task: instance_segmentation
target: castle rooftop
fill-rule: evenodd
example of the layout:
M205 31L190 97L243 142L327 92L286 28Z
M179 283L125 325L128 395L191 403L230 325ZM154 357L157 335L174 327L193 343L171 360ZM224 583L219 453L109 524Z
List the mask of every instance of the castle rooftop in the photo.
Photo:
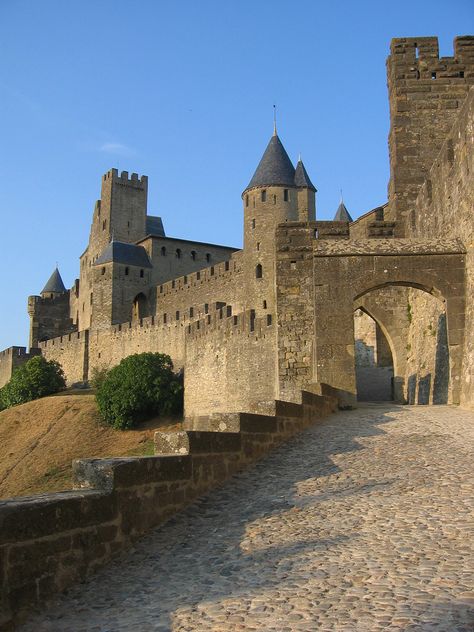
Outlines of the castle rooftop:
M66 288L64 284L60 274L58 268L56 267L43 289L41 293L62 293L66 292Z
M146 251L143 247L128 243L117 241L111 241L95 262L94 265L99 265L112 262L135 266L143 268L151 268L152 265Z
M316 189L312 183L301 159L301 157L298 161L295 173L294 180L294 184L299 188L308 188L316 192Z
M270 140L264 153L251 180L245 190L255 187L268 186L282 186L295 187L295 169L285 149L278 136L275 132Z
M334 217L334 221L342 221L353 222L353 220L342 200L341 201Z

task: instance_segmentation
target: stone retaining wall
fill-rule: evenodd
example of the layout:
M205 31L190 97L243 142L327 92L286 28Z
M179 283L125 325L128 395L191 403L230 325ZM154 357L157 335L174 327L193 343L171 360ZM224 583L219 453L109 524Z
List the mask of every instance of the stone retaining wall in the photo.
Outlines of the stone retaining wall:
M84 579L146 532L162 523L198 496L217 485L297 432L334 411L337 405L334 397L302 393L302 404L274 401L272 415L244 414L214 415L199 418L199 430L175 433L156 433L155 452L159 456L80 460L73 464L76 490L0 502L0 553L1 609L0 630L7 630L33 606L37 605L76 582ZM214 431L216 427L226 432Z

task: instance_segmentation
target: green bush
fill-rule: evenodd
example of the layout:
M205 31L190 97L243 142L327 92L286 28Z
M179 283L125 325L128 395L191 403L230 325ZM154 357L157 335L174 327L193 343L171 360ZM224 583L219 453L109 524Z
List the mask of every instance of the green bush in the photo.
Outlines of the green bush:
M109 424L118 429L125 429L133 427L136 423L154 415L165 415L181 412L183 405L183 387L181 377L173 373L173 365L169 356L158 353L143 353L129 356L121 361L119 365L111 369L97 389L96 399L101 417Z
M0 409L4 409L19 404L23 403L58 392L65 387L65 383L64 374L60 364L53 360L49 361L41 356L36 356L14 371L10 380L4 387L0 389Z
M108 374L109 369L105 367L97 368L99 367L94 367L91 372L91 376L89 380L91 387L95 389L99 389L99 388L105 380Z

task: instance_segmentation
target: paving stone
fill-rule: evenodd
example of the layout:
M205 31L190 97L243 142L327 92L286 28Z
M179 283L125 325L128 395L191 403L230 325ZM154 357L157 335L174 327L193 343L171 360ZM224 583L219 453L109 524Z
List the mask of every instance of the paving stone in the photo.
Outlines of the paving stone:
M474 629L474 521L474 469L473 464L474 413L449 406L419 407L388 405L367 405L355 411L341 412L316 425L178 515L138 543L133 550L117 559L87 582L72 588L46 611L37 613L19 629L23 632L114 631L233 632L237 630L359 632L384 630L461 632Z

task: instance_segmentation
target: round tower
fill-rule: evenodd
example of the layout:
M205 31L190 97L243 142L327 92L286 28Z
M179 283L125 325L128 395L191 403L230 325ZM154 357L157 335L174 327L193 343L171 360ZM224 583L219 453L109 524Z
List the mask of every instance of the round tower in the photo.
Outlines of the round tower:
M314 196L315 190L300 160L296 170L275 130L251 180L242 194L244 209L244 245L247 295L246 299L247 307L255 310L257 315L271 314L275 304L275 233L277 225L290 221L307 221L314 218Z

